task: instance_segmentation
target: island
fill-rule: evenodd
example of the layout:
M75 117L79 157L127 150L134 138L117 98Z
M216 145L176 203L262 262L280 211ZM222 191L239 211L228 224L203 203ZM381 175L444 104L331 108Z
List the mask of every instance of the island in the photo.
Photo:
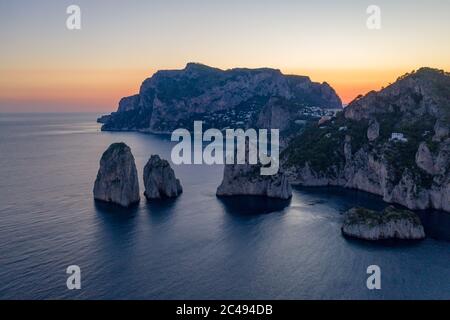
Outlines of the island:
M425 234L424 229L418 215L409 210L399 209L393 206L389 206L381 212L379 212L359 207L350 209L345 213L343 225L341 229L344 235L366 240L378 240L395 239L414 240L425 239Z

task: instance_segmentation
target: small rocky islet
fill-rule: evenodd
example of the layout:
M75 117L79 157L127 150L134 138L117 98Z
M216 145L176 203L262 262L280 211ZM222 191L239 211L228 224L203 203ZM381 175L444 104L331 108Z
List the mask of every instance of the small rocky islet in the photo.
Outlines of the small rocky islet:
M419 217L412 211L404 209L399 209L393 206L389 206L381 212L375 211L360 207L353 208L347 211L344 216L344 221L341 229L343 235L366 240L386 240L390 239L413 240L425 239L425 234L424 229Z
M129 146L122 142L111 144L103 154L100 161L100 166L93 188L94 199L100 201L118 205L124 207L128 207L140 201L139 183L137 171L134 157ZM162 159L157 155L152 155L144 169L144 182L145 190L144 194L147 199L159 199L165 197L178 197L182 192L180 180L176 178L173 170L168 162Z

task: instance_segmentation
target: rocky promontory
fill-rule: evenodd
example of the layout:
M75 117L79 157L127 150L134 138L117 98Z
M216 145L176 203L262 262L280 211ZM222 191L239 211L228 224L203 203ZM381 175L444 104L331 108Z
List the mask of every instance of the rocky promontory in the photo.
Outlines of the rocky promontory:
M260 165L242 164L234 164L232 165L225 165L222 183L220 185L217 190L216 195L221 196L250 195L270 197L270 198L289 199L292 195L292 190L289 182L284 173L280 171L274 175L260 175Z
M374 211L363 208L353 208L345 213L343 225L341 229L343 234L349 236L366 240L402 239L416 240L425 238L425 234L424 229L419 218L413 211L398 209L391 205L381 212Z
M121 99L117 111L110 115L101 117L97 120L103 124L102 130L109 131L135 131L157 133L169 133L178 128L192 129L194 120L203 121L205 128L246 127L250 126L255 127L260 118L261 113L272 97L277 97L284 101L285 108L290 107L289 113L304 110L303 116L307 117L314 116L318 117L328 109L338 109L342 108L341 100L329 84L312 82L307 76L285 75L278 70L267 68L250 69L244 68L238 68L223 70L196 63L188 63L183 70L160 70L142 83L138 94ZM299 119L297 116L281 121L284 126ZM274 115L278 106L272 104Z
M374 91L357 98L342 111L325 123L310 125L292 140L282 154L282 163L292 183L308 186L338 186L365 191L382 196L384 201L391 203L398 203L410 209L436 209L450 212L450 74L441 70L423 68L399 78L396 82L378 92Z
M152 155L144 168L144 182L145 190L144 194L147 199L157 199L167 197L178 197L182 192L182 187L179 179L176 178L173 170L168 162L157 155Z
M135 203L139 202L140 198L139 193L139 185L137 172L134 158L129 147L124 143L115 143L110 145L108 149L103 154L100 161L100 166L95 183L93 191L94 195L94 199L120 205L120 206L127 207Z

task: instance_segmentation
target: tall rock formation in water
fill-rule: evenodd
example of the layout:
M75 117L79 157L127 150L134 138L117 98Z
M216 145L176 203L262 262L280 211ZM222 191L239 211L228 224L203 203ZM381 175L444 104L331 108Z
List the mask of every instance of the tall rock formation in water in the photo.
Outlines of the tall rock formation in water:
M175 174L168 161L162 159L157 155L152 155L144 169L144 180L145 190L144 194L147 199L157 199L167 197L178 197L182 192L182 187L179 179L175 178Z
M123 143L113 143L103 154L100 161L100 166L95 183L93 191L95 200L98 200L116 204L127 207L140 201L138 177L134 158L129 147Z

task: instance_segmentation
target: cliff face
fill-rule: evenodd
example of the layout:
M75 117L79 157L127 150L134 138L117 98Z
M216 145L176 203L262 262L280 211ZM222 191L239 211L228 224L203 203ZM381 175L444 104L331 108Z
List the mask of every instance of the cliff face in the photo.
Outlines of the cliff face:
M423 209L432 208L450 211L450 75L440 70L424 68L413 73L403 76L398 81L379 92L372 92L354 101L334 118L320 126L312 125L292 141L282 155L282 161L292 182L298 184L312 186L334 185L358 189L380 195L388 202L401 204L411 209Z
M258 120L261 111L272 97L279 97L297 108L310 107L330 108L337 109L342 107L341 100L327 83L322 84L311 82L308 77L283 75L279 70L265 68L257 69L245 69L241 68L226 70L222 70L194 63L190 63L182 70L159 71L142 83L139 94L124 98L120 101L118 111L99 119L103 124L102 130L120 130L143 131L157 133L168 133L177 128L191 128L194 120L201 120L205 122L205 127L212 127L221 129L228 126L246 127L255 124Z

